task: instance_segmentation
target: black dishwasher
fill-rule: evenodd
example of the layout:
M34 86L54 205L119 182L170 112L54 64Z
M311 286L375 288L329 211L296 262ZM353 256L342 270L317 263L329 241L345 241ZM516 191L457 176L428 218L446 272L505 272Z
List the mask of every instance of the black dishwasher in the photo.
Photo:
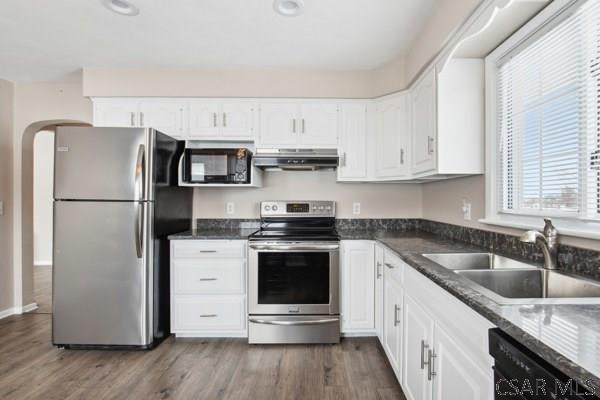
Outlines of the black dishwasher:
M495 359L494 370L495 400L519 399L526 400L588 400L599 399L600 388L595 386L590 382L586 382L587 388L579 384L533 353L521 344L505 333L498 329L490 329L489 334L490 355Z

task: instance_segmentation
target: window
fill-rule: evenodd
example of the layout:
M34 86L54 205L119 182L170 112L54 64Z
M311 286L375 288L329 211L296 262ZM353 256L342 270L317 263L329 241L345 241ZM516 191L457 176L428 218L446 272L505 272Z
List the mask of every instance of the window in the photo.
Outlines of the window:
M488 186L488 196L494 196L491 218L525 223L535 217L546 216L562 219L571 228L577 230L576 224L600 223L600 1L577 1L566 9L557 9L559 4L550 6L491 54L486 60L487 72L494 76L488 83L488 101L495 105L488 112L494 120L488 127L488 142L493 142L492 173L494 187Z

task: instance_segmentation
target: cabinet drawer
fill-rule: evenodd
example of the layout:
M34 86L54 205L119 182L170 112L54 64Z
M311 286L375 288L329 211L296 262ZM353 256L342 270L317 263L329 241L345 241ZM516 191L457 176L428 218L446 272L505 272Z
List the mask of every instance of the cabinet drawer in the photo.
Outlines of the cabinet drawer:
M190 241L178 241L174 242L173 258L177 259L186 258L245 258L245 241L198 241L192 240Z
M404 270L405 263L395 253L388 249L385 249L383 258L384 266L389 275L393 277L401 284L403 284Z
M237 330L244 330L246 321L245 302L245 296L188 296L174 295L173 314L173 331L214 331Z
M244 259L228 258L207 258L205 259L181 259L173 262L173 285L174 293L185 294L243 294L245 290L244 279L244 269L245 263Z

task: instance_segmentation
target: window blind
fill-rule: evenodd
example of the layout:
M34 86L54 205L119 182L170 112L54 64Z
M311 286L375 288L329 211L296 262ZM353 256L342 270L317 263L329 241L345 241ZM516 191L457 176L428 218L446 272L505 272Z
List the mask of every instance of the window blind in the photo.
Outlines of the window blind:
M563 12L498 61L496 74L498 151L498 197L502 212L515 214L556 216L600 220L600 0L580 1Z

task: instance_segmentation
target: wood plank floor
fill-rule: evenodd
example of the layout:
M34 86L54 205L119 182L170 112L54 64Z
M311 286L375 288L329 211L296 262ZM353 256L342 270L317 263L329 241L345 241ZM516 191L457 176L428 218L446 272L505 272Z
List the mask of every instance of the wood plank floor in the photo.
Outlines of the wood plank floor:
M0 399L219 399L246 399L259 400L282 399L405 399L383 352L375 338L346 338L338 345L248 345L245 339L168 339L152 351L97 351L63 350L55 348L50 344L51 326L51 314L25 314L0 320Z

